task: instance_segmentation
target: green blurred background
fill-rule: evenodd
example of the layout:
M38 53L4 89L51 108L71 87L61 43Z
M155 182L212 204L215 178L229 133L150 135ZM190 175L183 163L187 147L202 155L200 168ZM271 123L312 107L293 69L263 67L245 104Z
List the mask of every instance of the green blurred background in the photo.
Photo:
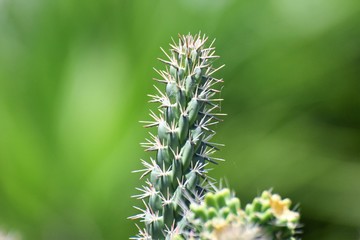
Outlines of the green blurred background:
M195 33L200 30L216 40L217 53L221 56L218 65L225 63L226 67L218 75L224 78L225 84L222 95L225 99L222 110L228 114L224 122L217 126L218 134L216 140L227 145L220 153L227 161L211 173L215 177L225 177L244 203L248 201L262 190L272 187L284 196L288 196L301 205L305 233L303 239L359 239L360 221L360 0L340 0L184 0L180 1L158 0L77 0L0 0L0 228L20 232L24 239L67 240L95 240L126 239L136 232L133 223L125 218L137 212L131 206L139 203L129 197L141 183L131 171L140 167L140 158L148 157L139 144L148 134L137 121L148 119L149 105L146 94L154 92L151 79L157 75L151 67L163 67L155 58L162 56L159 46L167 48L171 36L176 37L178 33Z

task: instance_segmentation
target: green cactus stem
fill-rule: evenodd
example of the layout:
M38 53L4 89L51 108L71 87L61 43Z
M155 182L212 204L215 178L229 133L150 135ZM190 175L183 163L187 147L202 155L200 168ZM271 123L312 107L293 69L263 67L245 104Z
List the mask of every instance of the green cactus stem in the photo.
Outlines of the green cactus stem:
M209 142L216 133L211 127L220 121L218 111L222 100L217 97L220 93L218 85L224 81L213 77L214 73L224 66L215 69L212 65L213 61L219 57L215 55L214 41L206 47L207 37L198 35L180 35L178 43L173 40L169 54L161 48L167 59L158 59L166 65L165 70L156 70L162 79L154 79L163 84L163 88L155 86L156 94L150 95L151 101L159 104L158 113L150 111L151 121L145 121L145 127L156 127L156 133L150 133L150 138L142 144L146 151L154 152L149 161L141 161L145 169L137 171L142 173L141 178L147 177L144 187L137 189L142 192L134 197L142 200L145 208L136 208L142 212L130 218L140 220L145 224L145 228L140 228L138 235L132 239L174 239L189 225L186 221L185 212L188 208L191 201L199 201L208 190L209 182L206 167L209 163L217 163L220 159L211 156L218 148L219 144Z

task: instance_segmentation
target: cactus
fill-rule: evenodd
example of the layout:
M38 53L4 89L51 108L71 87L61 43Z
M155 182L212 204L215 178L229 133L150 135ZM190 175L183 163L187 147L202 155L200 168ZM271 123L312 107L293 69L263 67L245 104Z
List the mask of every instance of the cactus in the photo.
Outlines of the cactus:
M148 176L144 186L138 189L142 192L134 197L143 200L144 208L136 208L142 212L130 218L139 219L145 223L145 229L139 228L139 234L132 239L171 239L183 231L188 226L185 214L191 201L200 201L211 185L211 181L207 176L206 166L210 163L217 163L220 159L210 156L218 149L218 145L209 141L216 132L210 127L220 122L218 110L221 100L216 97L220 92L217 86L223 82L212 75L224 66L213 68L212 63L217 57L213 45L214 41L206 47L207 37L198 35L193 36L189 34L180 36L178 44L174 40L169 54L162 49L167 59L158 59L166 65L165 70L155 70L162 78L155 80L165 85L163 91L155 85L157 93L150 96L152 102L160 104L158 114L151 111L151 121L145 121L145 127L153 127L157 129L156 134L150 133L151 138L142 144L146 151L154 152L154 156L148 161L141 161L145 169L137 171L142 173L141 178Z
M138 227L139 231L137 235L130 239L141 240L183 240L187 239L214 240L295 240L298 234L299 222L299 213L290 209L291 201L265 190L260 197L256 197L251 204L247 204L244 211L240 207L240 201L228 188L217 190L211 178L207 176L209 163L216 163L222 159L211 157L221 144L209 142L216 132L210 127L222 120L218 117L224 114L218 113L222 99L216 97L220 92L217 86L223 82L212 75L224 66L213 68L212 63L217 57L213 45L214 41L206 47L207 37L198 35L188 35L179 35L179 42L171 44L170 55L161 48L167 59L158 59L166 65L165 70L156 70L162 79L154 79L163 84L163 92L159 87L155 86L157 93L151 96L150 102L159 103L159 113L150 112L151 121L144 121L145 127L156 129L156 133L150 133L151 138L142 144L146 151L154 152L149 161L141 160L145 169L134 171L142 173L141 178L147 178L144 185L138 189L140 194L133 196L143 201L144 208L134 207L141 212L130 219L139 219L144 223L145 227Z
M298 234L298 230L300 226L299 220L301 215L295 210L290 210L291 204L291 200L287 198L283 199L277 194L273 194L269 191L263 191L260 197L256 197L251 204L246 204L245 211L247 220L260 225L271 237L271 239L283 240L284 239L294 240Z
M230 193L229 189L225 188L214 193L206 193L204 201L199 204L191 204L190 208L192 212L188 215L189 221L193 227L193 233L188 233L190 240L192 235L197 236L191 238L206 240L251 240L255 239L260 240L294 240L298 234L297 230L300 226L299 221L299 213L289 209L292 202L288 199L283 199L277 194L273 194L269 191L264 191L260 197L256 197L251 204L247 204L244 211L240 207L240 200Z

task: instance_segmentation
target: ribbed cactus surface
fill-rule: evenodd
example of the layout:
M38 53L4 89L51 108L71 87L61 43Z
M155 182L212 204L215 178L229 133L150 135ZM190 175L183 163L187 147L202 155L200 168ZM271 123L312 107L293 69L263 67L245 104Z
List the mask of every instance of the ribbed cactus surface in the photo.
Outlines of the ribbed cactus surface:
M132 239L173 239L175 235L179 236L188 225L185 215L191 201L201 200L210 184L207 175L206 164L211 163L217 163L218 159L211 156L217 149L217 144L209 142L216 132L211 128L221 120L218 118L221 99L218 98L219 92L219 83L223 82L212 75L223 66L215 69L212 64L217 57L212 43L206 47L207 37L199 35L179 35L179 40L170 44L171 48L169 53L161 49L165 55L165 59L158 59L165 64L164 70L156 70L161 79L154 79L162 84L155 86L156 94L150 96L151 102L158 103L158 112L150 111L151 121L145 121L145 127L152 127L157 130L150 133L150 137L143 145L146 151L154 152L148 161L142 161L144 168L136 172L142 172L141 178L147 178L144 185L138 189L142 192L134 197L143 200L144 207L138 209L140 213L131 218L140 220L146 225L139 228L139 234Z

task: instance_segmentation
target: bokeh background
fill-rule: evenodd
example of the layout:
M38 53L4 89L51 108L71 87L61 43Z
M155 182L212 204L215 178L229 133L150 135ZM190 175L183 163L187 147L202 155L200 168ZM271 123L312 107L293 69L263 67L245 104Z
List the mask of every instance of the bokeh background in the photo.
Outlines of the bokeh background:
M152 78L157 76L152 67L162 67L156 58L163 55L158 47L168 48L171 36L176 37L178 33L196 33L200 30L216 40L217 53L221 56L218 65L225 63L226 67L218 75L226 80L222 95L225 100L221 109L228 114L224 122L217 126L217 141L227 144L218 155L228 160L212 172L213 177L225 177L244 203L258 194L261 190L271 188L301 204L305 235L303 239L359 239L360 221L360 2L356 0L242 0L176 0L129 1L113 0L0 0L0 229L19 232L24 240L99 240L126 239L136 232L133 223L125 218L137 212L131 207L140 203L130 198L141 183L131 171L140 168L140 158L148 157L139 144L148 134L137 121L148 119L149 105L146 94L154 92Z

